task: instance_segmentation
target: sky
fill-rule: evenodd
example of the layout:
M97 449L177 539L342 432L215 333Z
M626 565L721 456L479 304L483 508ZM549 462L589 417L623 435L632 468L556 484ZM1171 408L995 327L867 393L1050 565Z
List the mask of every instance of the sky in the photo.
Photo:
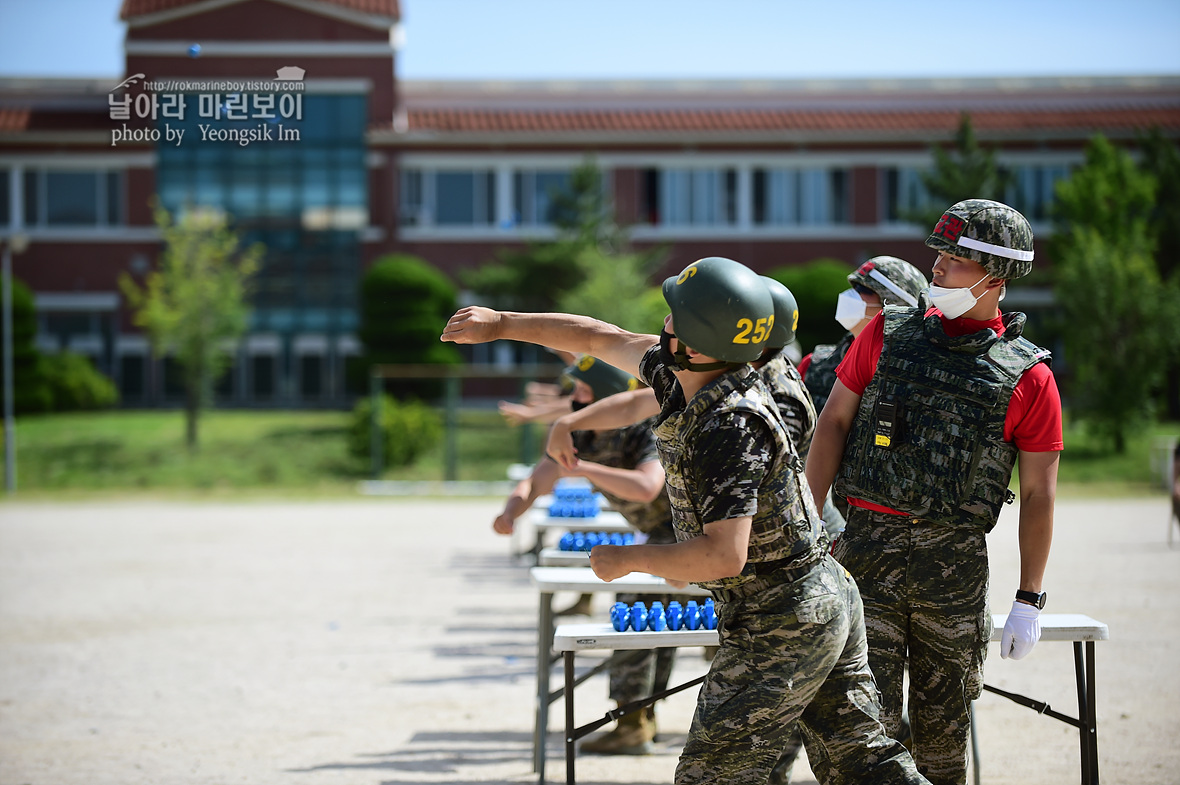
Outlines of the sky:
M906 0L556 0L401 0L404 40L396 66L402 79L777 79L1180 74L1180 0L993 0L955 3ZM0 0L0 76L59 76L104 77L122 75L122 25L117 18L120 0Z

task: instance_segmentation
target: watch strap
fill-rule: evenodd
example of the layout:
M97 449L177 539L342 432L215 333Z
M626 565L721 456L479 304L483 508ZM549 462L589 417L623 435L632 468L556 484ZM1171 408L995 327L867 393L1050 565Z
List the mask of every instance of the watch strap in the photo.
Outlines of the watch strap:
M1040 609L1043 609L1047 596L1047 592L1042 592L1038 593L1021 590L1017 590L1015 595L1016 599L1026 602Z

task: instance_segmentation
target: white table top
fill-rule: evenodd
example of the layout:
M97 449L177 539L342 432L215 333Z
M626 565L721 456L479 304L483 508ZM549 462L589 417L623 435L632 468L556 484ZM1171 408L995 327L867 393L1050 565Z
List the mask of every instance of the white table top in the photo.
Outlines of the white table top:
M587 567L589 562L589 551L567 551L554 547L546 547L539 552L537 558L537 565L542 566L567 567Z
M630 592L656 594L672 594L694 596L709 596L709 592L691 584L683 589L674 588L668 585L662 578L645 573L634 572L613 581L607 582L597 577L589 567L562 567L539 566L530 568L530 576L534 584L543 592L574 591L582 593L597 591L620 593Z
M597 516L580 518L576 517L554 517L548 516L547 509L533 508L529 512L531 523L537 530L550 530L555 529L573 531L605 531L609 533L635 531L627 522L620 512L609 510L601 510Z
M591 622L559 625L555 631L553 650L558 652L600 649L644 649L683 646L718 646L718 634L716 630L685 630L653 632L615 631L609 623ZM1082 614L1041 614L1042 641L1083 641L1108 640L1108 626ZM1007 614L993 614L994 632L991 640L1000 641Z

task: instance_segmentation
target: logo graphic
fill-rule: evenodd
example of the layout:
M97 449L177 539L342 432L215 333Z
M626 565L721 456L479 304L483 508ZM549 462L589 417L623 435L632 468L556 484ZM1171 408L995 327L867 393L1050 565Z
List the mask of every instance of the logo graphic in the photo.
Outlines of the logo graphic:
M858 270L858 274L866 275L875 268L875 262L870 261L866 261Z
M934 234L948 239L952 241L957 241L965 229L966 223L963 219L950 214L946 213L935 227Z
M676 284L680 285L697 273L697 266L690 266L683 271L677 279Z
M109 92L113 93L117 90L137 84L140 80L145 78L145 74L141 73L138 73L127 78Z
M306 70L296 66L285 66L277 70L277 79L281 81L303 81Z

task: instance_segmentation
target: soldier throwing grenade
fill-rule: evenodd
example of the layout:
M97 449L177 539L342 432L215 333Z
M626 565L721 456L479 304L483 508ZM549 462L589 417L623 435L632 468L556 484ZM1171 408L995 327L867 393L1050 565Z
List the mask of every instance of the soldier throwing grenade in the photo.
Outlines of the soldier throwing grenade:
M462 308L448 322L441 339L465 344L512 338L590 355L637 374L655 390L663 408L655 432L666 473L677 543L664 545L596 546L590 556L595 573L608 582L636 570L662 576L675 583L693 582L712 591L718 608L720 646L699 695L696 710L674 782L764 785L782 749L787 731L799 722L814 771L823 783L924 783L906 749L883 733L876 688L869 670L861 602L855 581L826 551L821 521L812 503L799 458L769 391L749 362L759 357L774 321L774 303L759 276L735 261L713 257L695 262L662 286L671 311L661 337L634 334L597 320L573 315L508 313L477 307Z

